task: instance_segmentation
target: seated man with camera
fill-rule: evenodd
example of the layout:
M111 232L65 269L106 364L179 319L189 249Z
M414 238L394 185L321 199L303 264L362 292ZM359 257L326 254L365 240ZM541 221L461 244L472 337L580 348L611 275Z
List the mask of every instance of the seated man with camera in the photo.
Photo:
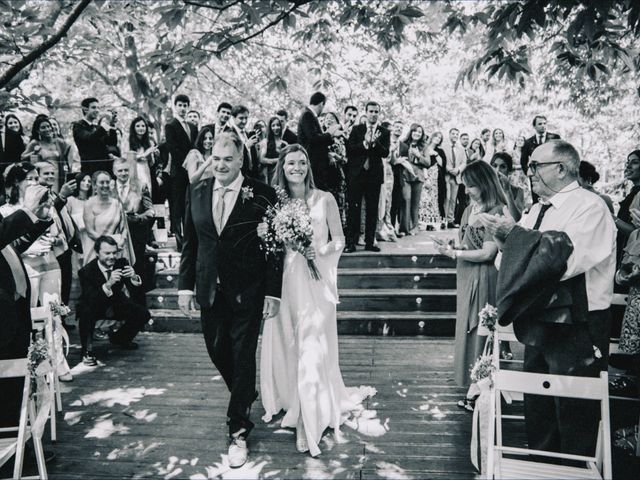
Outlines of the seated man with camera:
M96 258L78 271L82 292L77 307L77 314L79 318L79 330L82 347L83 364L91 366L98 365L93 352L92 339L96 321L106 318L111 318L125 322L118 330L109 334L110 343L124 349L137 349L137 345L133 340L136 335L151 318L148 310L131 300L130 293L141 286L142 281L125 258L116 258L118 247L116 242L111 236L100 236L95 243Z

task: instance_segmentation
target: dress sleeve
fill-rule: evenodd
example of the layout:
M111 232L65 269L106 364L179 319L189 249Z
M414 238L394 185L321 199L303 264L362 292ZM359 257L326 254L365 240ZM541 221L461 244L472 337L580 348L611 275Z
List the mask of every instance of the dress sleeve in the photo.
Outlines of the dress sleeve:
M335 253L340 254L345 246L345 239L343 231L339 209L336 201L332 194L325 192L323 192L326 209L327 222L331 240L326 244L318 248L318 255L327 255Z

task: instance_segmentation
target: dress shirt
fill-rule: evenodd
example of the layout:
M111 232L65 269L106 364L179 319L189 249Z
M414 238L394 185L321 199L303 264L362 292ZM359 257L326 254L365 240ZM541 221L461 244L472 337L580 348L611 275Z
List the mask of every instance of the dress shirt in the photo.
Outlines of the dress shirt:
M546 201L552 206L546 211L538 231L561 231L567 233L573 244L574 250L567 262L567 270L561 280L566 280L585 272L589 311L603 310L610 307L612 299L616 257L616 228L610 213L605 203L598 195L580 187L577 182L573 182ZM538 203L532 207L531 211L523 216L519 223L522 227L532 229L542 206Z
M546 137L546 133L542 134L538 134L536 135L537 139L538 145L543 145L541 144L545 143Z
M225 202L221 227L219 233L221 233L225 226L236 202L244 180L243 174L239 173L238 177L229 185L225 187L216 179L213 186L212 205L212 213L216 211L216 207L221 198L223 189L224 187L227 191L224 197L224 202Z
M128 182L123 184L119 182L117 182L117 189L118 193L121 203L125 204L130 190L130 183Z

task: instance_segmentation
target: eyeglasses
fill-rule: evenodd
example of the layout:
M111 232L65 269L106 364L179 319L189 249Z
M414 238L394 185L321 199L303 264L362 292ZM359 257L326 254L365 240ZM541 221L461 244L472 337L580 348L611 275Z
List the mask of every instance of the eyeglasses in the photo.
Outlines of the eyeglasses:
M558 164L562 164L564 162L559 161L551 162L539 162L533 161L528 164L528 170L530 170L533 174L537 173L539 167L550 165Z

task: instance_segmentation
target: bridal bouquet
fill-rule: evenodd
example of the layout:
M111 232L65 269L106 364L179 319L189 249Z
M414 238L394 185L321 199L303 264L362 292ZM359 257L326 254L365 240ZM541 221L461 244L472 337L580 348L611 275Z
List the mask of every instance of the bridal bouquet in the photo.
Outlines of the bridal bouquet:
M313 232L311 218L306 204L301 199L290 199L282 189L277 189L278 201L275 206L268 207L263 221L267 226L267 233L261 237L263 249L269 254L275 254L284 251L287 246L302 254L312 244ZM315 280L319 280L321 276L316 264L313 260L307 259L307 263L311 277Z

